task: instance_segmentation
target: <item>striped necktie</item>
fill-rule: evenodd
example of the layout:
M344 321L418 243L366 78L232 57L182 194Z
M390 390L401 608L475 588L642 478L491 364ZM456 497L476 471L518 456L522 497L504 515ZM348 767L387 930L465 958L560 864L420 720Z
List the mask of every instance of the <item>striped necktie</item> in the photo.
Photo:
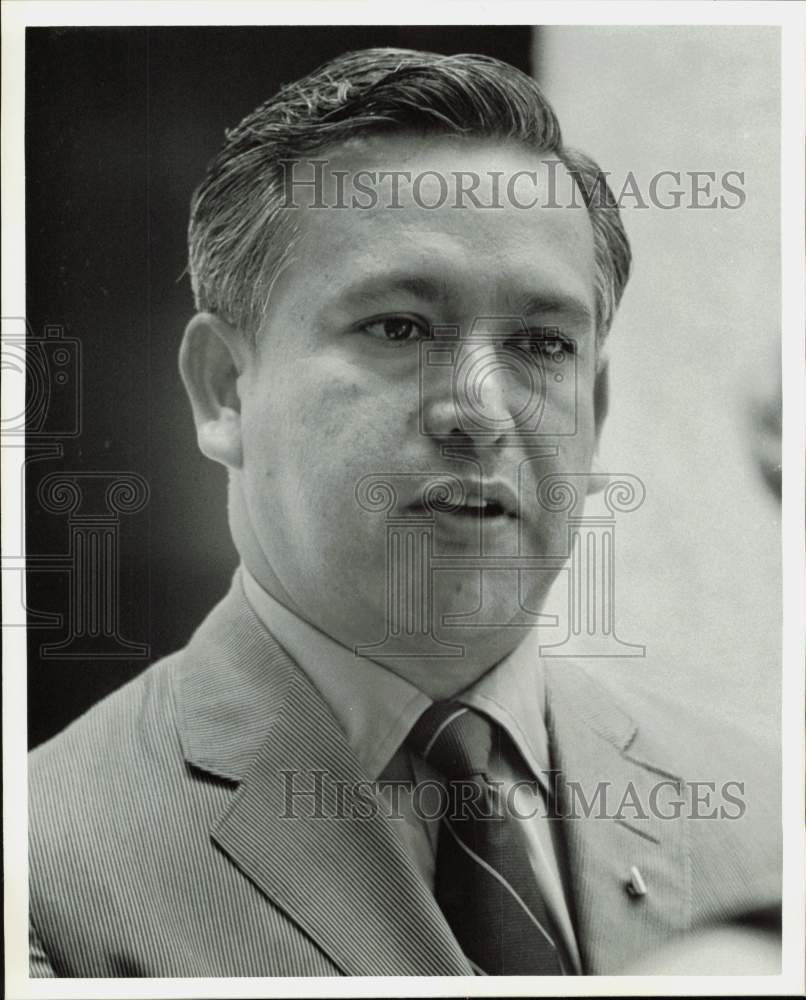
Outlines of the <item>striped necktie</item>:
M410 733L408 744L443 775L447 785L447 806L440 825L435 878L435 896L459 943L477 973L491 975L563 975L561 960L525 847L519 835L516 818L508 817L499 791L487 775L493 742L507 738L503 730L480 714L456 702L436 702L422 715Z

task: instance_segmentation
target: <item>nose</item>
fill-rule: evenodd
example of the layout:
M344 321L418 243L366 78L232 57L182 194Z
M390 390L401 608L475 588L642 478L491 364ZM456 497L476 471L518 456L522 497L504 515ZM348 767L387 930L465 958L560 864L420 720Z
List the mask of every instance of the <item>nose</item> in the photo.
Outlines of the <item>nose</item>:
M502 342L481 339L466 343L454 349L451 365L441 367L437 376L425 381L430 390L424 401L423 424L424 432L440 443L461 444L483 447L501 446L505 439L518 431L518 415L523 409L523 374L521 360Z

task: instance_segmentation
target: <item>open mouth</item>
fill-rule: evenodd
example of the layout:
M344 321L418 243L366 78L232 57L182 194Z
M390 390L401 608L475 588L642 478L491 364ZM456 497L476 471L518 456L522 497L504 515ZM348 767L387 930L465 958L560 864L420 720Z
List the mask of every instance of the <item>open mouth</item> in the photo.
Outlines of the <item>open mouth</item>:
M487 519L502 518L515 518L514 513L505 509L501 503L495 500L483 500L475 498L468 498L464 503L448 512L455 516Z
M407 508L416 516L432 515L436 513L460 518L489 520L502 519L516 519L516 514L507 508L498 500L469 496L465 498L461 504L455 504L447 505L443 508L430 508L421 503L413 503Z

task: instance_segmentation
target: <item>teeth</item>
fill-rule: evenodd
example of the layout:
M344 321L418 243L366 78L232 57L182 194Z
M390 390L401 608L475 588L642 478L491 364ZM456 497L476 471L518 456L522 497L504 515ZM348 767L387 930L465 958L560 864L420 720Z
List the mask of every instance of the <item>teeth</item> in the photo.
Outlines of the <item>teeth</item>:
M482 499L478 497L468 496L465 501L465 506L482 509L489 505L488 501Z

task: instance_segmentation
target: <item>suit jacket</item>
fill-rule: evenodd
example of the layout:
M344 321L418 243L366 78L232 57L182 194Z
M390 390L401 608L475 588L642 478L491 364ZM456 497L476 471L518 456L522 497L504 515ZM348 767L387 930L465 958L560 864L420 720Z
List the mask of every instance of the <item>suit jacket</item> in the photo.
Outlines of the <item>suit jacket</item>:
M155 664L31 755L29 772L31 975L82 976L462 975L472 973L433 897L386 819L345 810L343 790L365 778L330 710L303 673L256 618L236 577L230 592L208 617L185 649ZM547 719L553 767L590 797L596 782L610 783L608 805L562 820L573 918L585 973L611 975L699 922L726 918L780 899L778 788L742 735L688 717L690 710L636 697L628 709L575 662L547 660ZM650 808L653 790L692 798L685 780L745 783L741 818L696 818L686 809ZM643 876L645 895L627 891L633 866ZM700 785L701 814L726 801L708 798ZM614 817L612 806L628 800L633 802ZM298 795L289 811L289 781Z

